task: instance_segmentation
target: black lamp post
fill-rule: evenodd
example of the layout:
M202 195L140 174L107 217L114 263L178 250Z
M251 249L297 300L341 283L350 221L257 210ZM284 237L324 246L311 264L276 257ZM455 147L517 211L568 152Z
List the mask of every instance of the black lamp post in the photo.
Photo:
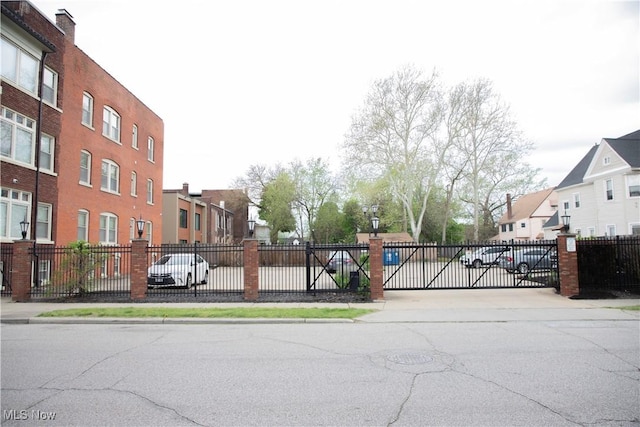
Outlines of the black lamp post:
M22 237L22 240L26 240L26 236L29 228L29 222L25 219L19 223Z
M144 231L145 222L142 218L141 215L138 220L136 222L137 229L138 239L141 239Z
M250 219L246 222L248 223L249 237L253 237L255 226L256 221L254 219Z
M374 204L370 206L370 210L368 206L363 206L362 210L364 215L371 223L373 227L374 232L374 236L377 236L377 234L379 227L379 219L376 215L376 214L378 210L378 205Z
M379 218L376 216L375 215L372 219L373 230L374 232L374 237L377 237L379 226Z
M570 215L569 215L565 213L565 214L561 216L561 218L563 226L562 231L566 233L569 231L570 227Z

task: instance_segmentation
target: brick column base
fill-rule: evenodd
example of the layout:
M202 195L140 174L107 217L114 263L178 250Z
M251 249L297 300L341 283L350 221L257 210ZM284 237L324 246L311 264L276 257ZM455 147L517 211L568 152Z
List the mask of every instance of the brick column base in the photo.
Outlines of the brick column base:
M560 286L560 295L568 297L579 295L579 287L578 268L577 255L575 243L575 235L569 234L559 234L557 238L558 250L558 266ZM568 247L568 242L570 242L570 247Z
M375 301L384 299L383 284L383 241L381 237L371 237L370 240L369 254L370 272L370 298Z
M136 239L132 241L131 248L131 268L130 291L130 296L132 300L138 300L145 299L147 295L147 275L148 267L147 247L148 241L145 239Z
M243 247L244 269L244 299L248 301L257 301L259 294L259 264L258 241L254 239L247 239L243 241L244 249Z
M12 300L16 302L25 302L30 300L31 292L32 276L33 266L30 251L33 247L35 241L29 240L19 240L13 242L13 250L12 267L11 282Z

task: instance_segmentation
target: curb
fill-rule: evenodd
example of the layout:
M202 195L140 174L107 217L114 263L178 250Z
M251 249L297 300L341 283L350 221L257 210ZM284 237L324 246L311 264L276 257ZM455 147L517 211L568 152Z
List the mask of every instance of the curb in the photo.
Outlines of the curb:
M30 318L17 318L1 319L0 324L110 324L188 324L188 325L201 324L304 324L356 323L351 319L343 319L337 318L333 319L293 318L106 318L58 317L32 317Z

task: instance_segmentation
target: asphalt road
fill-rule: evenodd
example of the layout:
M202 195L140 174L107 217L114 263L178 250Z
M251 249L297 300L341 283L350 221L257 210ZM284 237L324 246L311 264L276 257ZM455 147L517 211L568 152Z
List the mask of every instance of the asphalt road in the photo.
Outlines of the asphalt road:
M637 320L533 321L396 323L197 325L86 325L60 324L2 325L2 426L200 426L426 426L542 426L621 426L640 425L640 334Z

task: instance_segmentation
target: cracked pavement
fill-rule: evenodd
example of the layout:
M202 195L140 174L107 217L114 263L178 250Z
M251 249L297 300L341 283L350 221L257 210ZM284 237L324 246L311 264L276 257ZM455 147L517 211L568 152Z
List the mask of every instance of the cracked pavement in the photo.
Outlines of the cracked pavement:
M637 320L542 321L405 323L194 325L17 325L2 324L2 425L129 426L335 426L516 426L520 425L583 426L640 426L640 328ZM53 421L37 419L39 413L56 413Z

